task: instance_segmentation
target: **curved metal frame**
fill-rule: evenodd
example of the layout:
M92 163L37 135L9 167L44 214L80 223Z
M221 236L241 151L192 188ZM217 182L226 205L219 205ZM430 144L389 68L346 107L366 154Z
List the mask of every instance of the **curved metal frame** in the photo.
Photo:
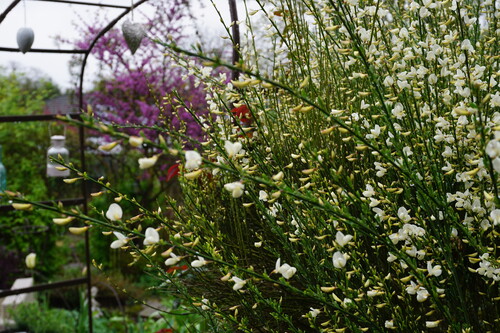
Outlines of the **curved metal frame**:
M105 26L94 38L87 49L83 50L38 49L32 49L28 52L35 53L84 54L80 72L78 92L79 92L79 109L83 110L83 79L88 58L97 42L104 34L110 30L125 16L134 8L144 3L149 0L140 0L128 6L124 6L92 3L87 3L79 1L65 0L37 0L39 1L103 7L123 9L123 12ZM29 288L7 291L3 292L4 296L12 294L19 294L36 291L58 288L64 285L71 285L86 284L87 288L88 302L88 313L89 333L93 332L91 297L91 272L89 244L89 236L88 231L85 234L86 278L64 281L41 285ZM49 115L39 120L40 116L33 115L21 117L16 116L12 117L1 117L3 121L7 122L14 121L29 121L52 120L56 119L54 115ZM86 170L84 151L84 128L80 126L79 130L80 152L80 161L82 169ZM0 25L7 16L22 0L13 0L9 6L0 15ZM83 200L78 200L78 203L83 204L84 209L84 213L87 213L87 189L84 181L82 187ZM0 51L17 52L21 52L16 48L10 48L0 47Z
M56 49L32 49L28 52L35 53L81 54L84 55L81 66L78 91L79 95L79 108L81 112L83 108L83 79L88 58L97 42L104 34L110 30L125 16L135 8L149 0L139 0L129 6L116 5L97 3L89 3L80 1L68 0L36 0L39 2L48 2L89 6L94 6L118 9L123 9L123 12L105 26L94 38L87 49L72 50ZM85 234L86 260L86 277L79 279L63 281L26 288L1 292L2 296L57 288L64 286L76 285L85 283L87 285L88 305L89 333L93 333L92 317L91 294L91 283L89 241L88 230ZM240 35L238 23L237 5L235 0L228 0L231 19L233 40L232 63L235 64L239 62L240 58ZM31 121L56 120L55 115L38 115L18 116L8 117L0 115L0 122ZM84 151L84 129L81 125L79 129L80 149L80 158L82 170L86 170ZM84 181L82 187L83 199L78 199L74 202L70 199L67 204L83 204L84 212L87 213L87 189ZM0 25L7 16L22 0L13 0L10 4L0 15ZM12 48L0 47L0 51L15 52L21 52L16 48ZM233 71L231 76L233 80L237 80L239 76L239 71ZM78 114L71 114L72 117L78 117Z

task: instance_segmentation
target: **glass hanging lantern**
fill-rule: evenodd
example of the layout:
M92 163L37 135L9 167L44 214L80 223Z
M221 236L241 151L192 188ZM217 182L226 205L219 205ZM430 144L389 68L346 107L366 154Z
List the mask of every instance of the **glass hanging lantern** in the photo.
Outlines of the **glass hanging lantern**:
M52 135L51 138L51 145L47 152L47 177L67 177L71 174L69 169L63 169L63 166L53 160L53 159L62 160L69 163L69 150L65 147L65 143L66 137L63 135Z
M2 162L2 147L0 144L0 193L4 192L6 190L7 180L6 173L6 169Z

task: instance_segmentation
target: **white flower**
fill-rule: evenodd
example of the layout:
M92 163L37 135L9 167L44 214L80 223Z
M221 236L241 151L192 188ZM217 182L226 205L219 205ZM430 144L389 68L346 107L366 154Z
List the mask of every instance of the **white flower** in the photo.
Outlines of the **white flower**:
M185 169L189 171L196 169L202 164L202 158L200 154L196 151L192 150L189 150L185 152L185 158L186 160L185 165Z
M375 193L374 189L371 185L367 184L366 186L366 190L362 193L364 197L368 197L367 198L371 197L376 194Z
M379 177L383 177L387 171L387 169L383 167L381 163L379 162L374 162L375 168L377 171L376 176Z
M438 327L438 326L440 322L439 320L437 321L426 321L426 328L434 328Z
M243 183L238 181L238 182L229 183L224 185L224 188L228 191L232 193L230 194L234 197L232 198L238 198L242 196L244 192L244 185Z
M500 156L500 142L496 140L492 140L488 142L488 143L485 150L489 157L493 159L499 156Z
M234 275L231 279L231 281L235 282L234 287L233 285L233 290L237 291L238 290L242 288L246 284L246 280L243 280L235 276Z
M397 257L393 254L390 252L389 251L387 261L390 263L395 261L396 259L397 261Z
M412 295L416 294L419 288L415 283L416 282L410 281L410 286L409 286L405 289L408 294Z
M418 291L417 292L417 301L420 302L424 302L430 295L427 290L423 287L420 287Z
M113 241L110 246L112 249L116 249L120 248L125 245L128 241L129 240L126 236L121 233L115 231L115 232L112 233L117 237L117 240Z
M387 87L389 87L393 85L394 83L394 79L390 76L388 76L384 79L383 84Z
M201 309L207 311L205 310L209 310L210 309L209 304L210 306L209 301L209 300L205 298L200 302L202 302Z
M411 218L409 214L408 215L408 210L404 207L400 207L398 210L398 215L399 219L403 221L403 222L407 222L411 220Z
M231 158L239 153L242 148L242 146L241 142L237 142L233 143L229 141L225 141L225 145L224 146L229 158Z
M26 256L25 261L26 266L28 269L32 269L35 268L36 264L36 253L31 253Z
M494 159L493 159L492 163L494 170L498 173L500 173L500 158L498 157Z
M263 201L267 201L269 196L270 195L266 194L268 193L262 190L260 190L259 193L259 200Z
M370 134L367 134L366 137L368 139L372 139L377 138L379 137L381 133L381 129L379 125L375 125L375 127L374 128L370 130Z
M464 50L468 51L472 53L474 53L474 46L473 48L472 44L469 39L464 39L461 44L461 49Z
M118 204L114 203L112 203L109 207L106 213L106 218L107 218L111 221L117 221L121 219L123 214L123 212L121 208Z
M492 211L491 210L490 217L494 225L496 226L496 225L500 224L500 209L496 209Z
M397 103L394 107L392 111L393 117L394 115L397 119L401 119L403 118L405 114L403 105L401 103ZM398 79L398 85L400 81Z
M129 139L129 144L133 147L138 147L142 145L144 140L142 137L134 136L130 136Z
M344 235L341 231L337 231L336 236L336 242L340 247L344 247L353 237L352 235Z
M165 261L165 265L168 266L174 265L178 263L181 259L182 261L182 257L180 257L176 255L172 252L170 254L170 258L169 258Z
M154 166L158 159L159 155L154 155L154 156L147 158L146 157L138 159L139 167L141 169L146 169L151 167Z
M385 324L385 328L391 329L395 327L394 326L393 320L386 320L384 326Z
M145 232L145 238L143 244L146 246L155 244L159 242L159 234L157 230L151 227L148 227Z
M309 313L312 318L316 318L319 313L320 315L321 311L320 309L316 309L311 307Z
M199 256L198 255L198 259L191 262L191 266L197 268L197 267L201 267L209 263L209 262L204 259L203 257Z
M279 257L276 262L275 269L276 272L282 274L282 276L286 279L290 279L296 272L297 271L295 267L289 266L291 265L284 263L286 264L280 265L280 263L281 259Z
M432 275L437 277L441 275L442 274L442 270L440 265L432 266L432 264L429 260L427 263L427 268L429 275Z
M348 257L347 255L340 252L341 251L336 251L338 252L335 252L332 259L334 267L340 269L344 267L345 267Z

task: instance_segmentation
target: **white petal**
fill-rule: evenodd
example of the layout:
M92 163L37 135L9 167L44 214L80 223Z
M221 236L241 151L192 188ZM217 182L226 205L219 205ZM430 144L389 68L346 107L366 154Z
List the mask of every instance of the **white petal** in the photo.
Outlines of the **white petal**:
M226 151L230 159L232 157L239 153L242 148L242 144L239 142L231 143L233 142L227 141L226 141L224 146Z
M112 203L109 207L107 213L106 211L106 216L109 220L114 221L120 220L122 217L123 212L121 208L118 204L114 203Z
M190 150L185 152L185 157L186 161L185 165L185 169L189 171L196 169L202 164L202 158L200 154L196 151L192 150Z
M125 240L126 238L126 236L119 232L114 231L113 233L117 238L119 240Z
M151 167L154 166L158 159L158 155L154 155L154 156L147 158L139 158L138 161L140 170L141 169L146 169Z
M168 266L174 265L178 263L179 262L181 258L179 257L170 257L172 258L168 258L165 262L165 265Z
M145 232L145 238L143 244L147 246L147 245L151 245L155 244L159 242L159 234L156 229L152 228L153 227L148 227Z

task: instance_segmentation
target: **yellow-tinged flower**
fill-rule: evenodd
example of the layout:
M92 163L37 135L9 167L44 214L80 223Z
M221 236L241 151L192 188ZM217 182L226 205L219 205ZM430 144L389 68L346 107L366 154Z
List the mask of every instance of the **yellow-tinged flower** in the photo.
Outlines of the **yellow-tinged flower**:
M234 284L233 289L234 290L236 291L241 289L246 284L246 280L242 280L242 279L235 276L233 276L230 280L236 283Z
M102 145L99 146L98 149L104 151L110 151L117 146L119 142L117 141L115 141L110 143Z
M243 81L239 81L231 80L231 83L237 88L243 88L248 86L251 85L252 81L250 80Z
M158 159L159 155L154 155L154 156L147 158L148 157L140 158L138 160L140 170L141 169L146 169L154 166L156 163Z
M53 218L53 222L58 225L62 225L61 226L65 225L69 223L75 219L75 217L71 216L64 218Z
M86 226L82 227L70 227L69 229L70 233L74 234L75 235L79 235L85 233L89 228L89 226Z
M194 171L184 174L184 177L189 180L193 180L198 178L201 175L202 171L202 170L198 170Z
M429 328L435 328L439 326L440 320L436 321L426 321L426 327Z
M19 210L28 210L32 209L32 205L27 203L13 203L12 206L14 209Z
M73 178L63 179L64 182L68 184L72 184L76 182L78 180L82 178L80 177L76 177L78 178Z
M277 174L272 176L272 179L275 181L281 181L284 177L284 173L281 171L280 170Z
M244 192L244 185L242 182L236 181L238 182L229 183L224 185L224 187L227 191L231 192L231 194L234 198L238 198L242 196Z
M167 266L170 266L175 265L181 260L184 258L176 255L172 252L169 253L170 258L169 258L163 263Z
M143 143L144 139L142 137L134 136L130 136L129 139L129 144L133 147L140 147Z
M33 269L36 265L36 253L31 253L26 256L25 261L26 267L29 269Z
M121 208L118 204L114 203L112 203L109 207L107 213L106 211L106 216L109 220L113 221L117 221L121 219L123 214L123 212Z

